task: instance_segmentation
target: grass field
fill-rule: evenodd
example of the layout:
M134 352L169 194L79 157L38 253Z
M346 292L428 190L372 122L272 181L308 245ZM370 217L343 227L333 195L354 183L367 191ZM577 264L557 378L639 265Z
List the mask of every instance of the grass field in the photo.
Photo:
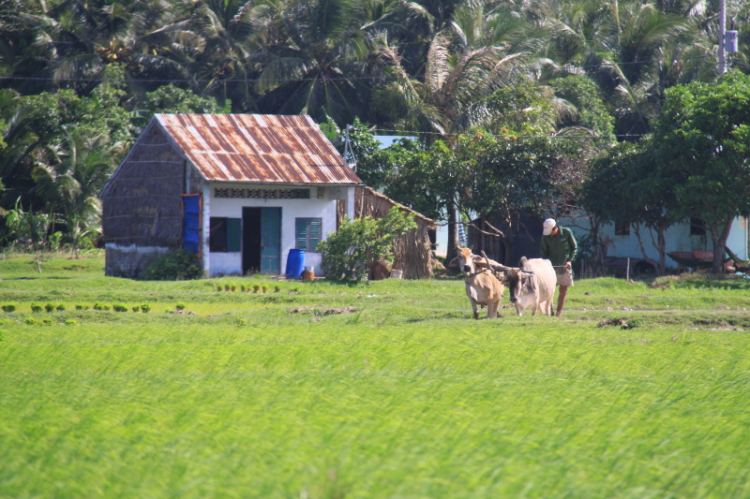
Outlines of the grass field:
M571 289L564 318L519 316L503 307L500 319L473 321L461 279L374 282L357 285L279 281L268 278L227 278L182 282L145 282L103 277L103 256L84 259L15 257L0 261L0 306L15 305L15 312L0 312L0 498L203 498L212 497L265 498L737 498L750 497L750 334L750 285L743 279L713 281L699 278L663 281L663 288L611 279L581 280ZM53 312L31 312L31 305L53 305ZM149 313L131 309L149 304Z

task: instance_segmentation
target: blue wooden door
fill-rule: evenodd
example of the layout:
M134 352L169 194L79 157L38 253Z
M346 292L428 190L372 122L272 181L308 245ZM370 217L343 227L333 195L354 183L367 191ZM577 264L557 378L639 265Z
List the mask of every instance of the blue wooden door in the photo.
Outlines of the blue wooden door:
M275 275L280 274L281 246L281 208L261 208L261 273Z

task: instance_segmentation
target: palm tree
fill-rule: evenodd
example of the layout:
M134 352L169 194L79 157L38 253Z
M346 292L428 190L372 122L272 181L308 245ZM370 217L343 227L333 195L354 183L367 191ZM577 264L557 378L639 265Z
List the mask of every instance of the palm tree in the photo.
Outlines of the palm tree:
M584 74L587 67L596 60L597 48L601 36L600 31L609 11L606 9L606 5L599 0L535 0L530 2L524 13L545 33L543 37L545 44L540 53L549 64L545 69L557 74Z
M47 10L44 2L35 11L13 15L14 35L29 38L31 46L11 61L13 73L25 84L16 88L32 93L60 88L73 88L80 94L86 94L96 87L106 67L112 64L123 65L133 93L156 88L162 84L178 80L186 87L191 81L192 75L189 64L193 63L203 41L176 19L176 9L170 0L151 0L134 2L129 0L63 0Z
M448 2L416 1L406 2L402 0L369 0L363 4L364 22L362 29L374 38L384 37L398 44L403 66L410 74L418 74L423 68L425 58L430 45L425 41L433 39L436 33L446 28L451 19L458 0Z
M7 208L13 207L19 197L23 196L27 209L32 197L26 197L35 184L29 175L40 154L40 147L53 138L59 125L58 102L48 93L25 99L14 90L6 89L0 92L0 113L8 124L3 133L7 147L0 149L0 180L5 187L0 198L0 206Z
M302 113L309 114L320 121L325 121L327 115L333 118L339 125L352 122L356 116L365 116L373 79L373 61L368 60L369 48L367 31L362 29L363 23L362 5L356 0L319 0L312 2L301 1L290 4L281 14L280 30L265 53L257 57L260 69L257 90L262 95L259 106L262 111L293 114Z
M96 79L112 57L117 57L113 50L121 45L116 40L129 30L130 23L128 10L122 2L106 2L102 0L83 1L77 0L63 0L45 13L45 23L40 26L35 43L38 53L46 59L50 75L57 86L76 89L80 93L86 93L97 84Z
M397 46L389 44L387 39L381 38L380 56L389 63L392 81L377 91L373 103L380 113L397 128L427 132L427 143L441 137L451 144L458 133L488 118L484 99L495 90L513 81L517 72L529 58L528 51L534 38L527 37L526 24L506 10L491 7L489 2L466 2L456 9L448 27L436 33L430 42L425 63L419 76L409 74ZM444 196L448 217L448 253L452 254L458 245L455 183L447 182Z
M131 99L137 103L147 91L152 91L165 84L171 83L184 88L192 87L195 78L192 65L205 44L202 38L190 29L188 19L180 18L182 4L168 0L146 0L129 3L128 25L99 45L97 52L108 64L118 63L123 65L128 83Z
M700 9L688 9L690 16L665 13L653 4L612 0L605 2L586 0L536 2L532 10L549 34L549 42L545 50L556 75L573 74L585 74L597 83L606 102L610 103L616 119L616 133L621 137L639 137L650 130L651 123L658 115L665 88L697 78L705 79L711 77L710 45L704 32L700 31Z
M191 72L196 80L196 92L202 95L214 95L221 101L230 98L234 107L241 110L254 109L256 96L251 81L256 77L254 55L264 52L273 30L273 23L279 19L279 6L273 2L261 3L250 0L201 0L188 6L178 17L179 21L167 30L178 39L193 41Z
M613 87L612 96L616 111L617 133L623 135L638 135L646 133L650 130L650 123L657 118L664 90L659 78L659 67L665 62L662 58L666 47L674 46L675 41L689 31L690 26L683 18L663 14L651 4L642 5L630 4L621 5L613 1L610 6L612 11L609 36L604 45L608 55L604 57L602 68L602 81Z
M36 93L51 89L49 68L50 64L49 58L35 47L34 43L39 33L53 23L52 19L45 15L46 9L43 3L28 2L20 3L10 0L1 0L0 5L0 67L3 75L12 78L3 82L4 86L8 86L23 93Z
M112 152L108 134L90 135L73 130L68 132L60 145L48 147L51 157L55 159L53 164L37 164L32 173L36 184L36 194L47 200L47 210L52 213L57 213L61 222L65 223L72 250L77 253L83 239L93 237L100 232L101 203L98 195L114 169L113 158L118 156Z
M393 125L435 134L450 139L453 134L469 128L479 119L475 106L494 90L509 83L526 58L528 45L521 42L525 37L525 25L505 11L493 10L485 11L485 5L468 3L457 9L450 27L438 32L431 40L424 65L419 75L411 75L405 67L398 47L388 43L388 39L380 39L380 56L388 62L392 76L392 82L378 90L374 104Z

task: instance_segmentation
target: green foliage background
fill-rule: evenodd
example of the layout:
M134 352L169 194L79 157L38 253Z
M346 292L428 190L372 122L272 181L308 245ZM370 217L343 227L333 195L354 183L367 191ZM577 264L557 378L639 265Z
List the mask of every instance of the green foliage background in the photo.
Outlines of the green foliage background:
M655 1L626 0L597 2L583 0L358 2L350 0L214 1L34 0L0 2L0 210L50 217L47 234L32 246L68 245L76 251L96 243L100 237L98 192L155 112L210 112L309 114L332 134L353 122L359 173L365 182L429 217L447 219L453 231L458 205L497 211L496 218L507 218L507 208L483 204L503 187L532 178L552 178L555 188L542 203L535 197L531 209L559 214L578 204L591 160L608 153L615 141L640 142L657 131L661 145L681 153L697 146L695 157L705 158L716 144L701 143L691 136L686 144L669 140L675 108L668 99L679 100L682 85L705 85L719 95L728 83L716 73L717 2ZM722 102L705 102L704 109L722 109L719 119L707 114L705 122L737 125L734 141L724 143L724 160L704 162L718 171L723 163L739 168L746 140L747 104L731 88ZM693 178L675 190L690 199L679 206L702 211L695 193L705 189L715 206L724 204L745 211L742 194L723 178L694 171L672 174L671 179ZM738 52L731 54L729 68L735 83L748 73L750 3L728 2L728 17L740 36ZM385 153L355 131L375 126L381 133L418 137L418 147L401 145ZM495 138L497 145L473 148L463 139L481 129ZM488 189L479 193L471 175L480 173L488 179ZM520 190L524 196L547 187L542 181ZM649 151L651 162L669 156L669 151ZM24 236L9 233L3 244L11 245ZM503 175L500 155L516 176ZM529 208L513 200L511 210ZM46 240L59 231L59 241Z

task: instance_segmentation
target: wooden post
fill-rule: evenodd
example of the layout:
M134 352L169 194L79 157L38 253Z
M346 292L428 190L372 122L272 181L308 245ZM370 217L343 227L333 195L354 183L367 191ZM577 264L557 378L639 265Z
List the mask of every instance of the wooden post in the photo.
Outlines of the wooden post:
M629 281L630 279L629 275L630 267L630 257L627 257L626 277L626 281Z

